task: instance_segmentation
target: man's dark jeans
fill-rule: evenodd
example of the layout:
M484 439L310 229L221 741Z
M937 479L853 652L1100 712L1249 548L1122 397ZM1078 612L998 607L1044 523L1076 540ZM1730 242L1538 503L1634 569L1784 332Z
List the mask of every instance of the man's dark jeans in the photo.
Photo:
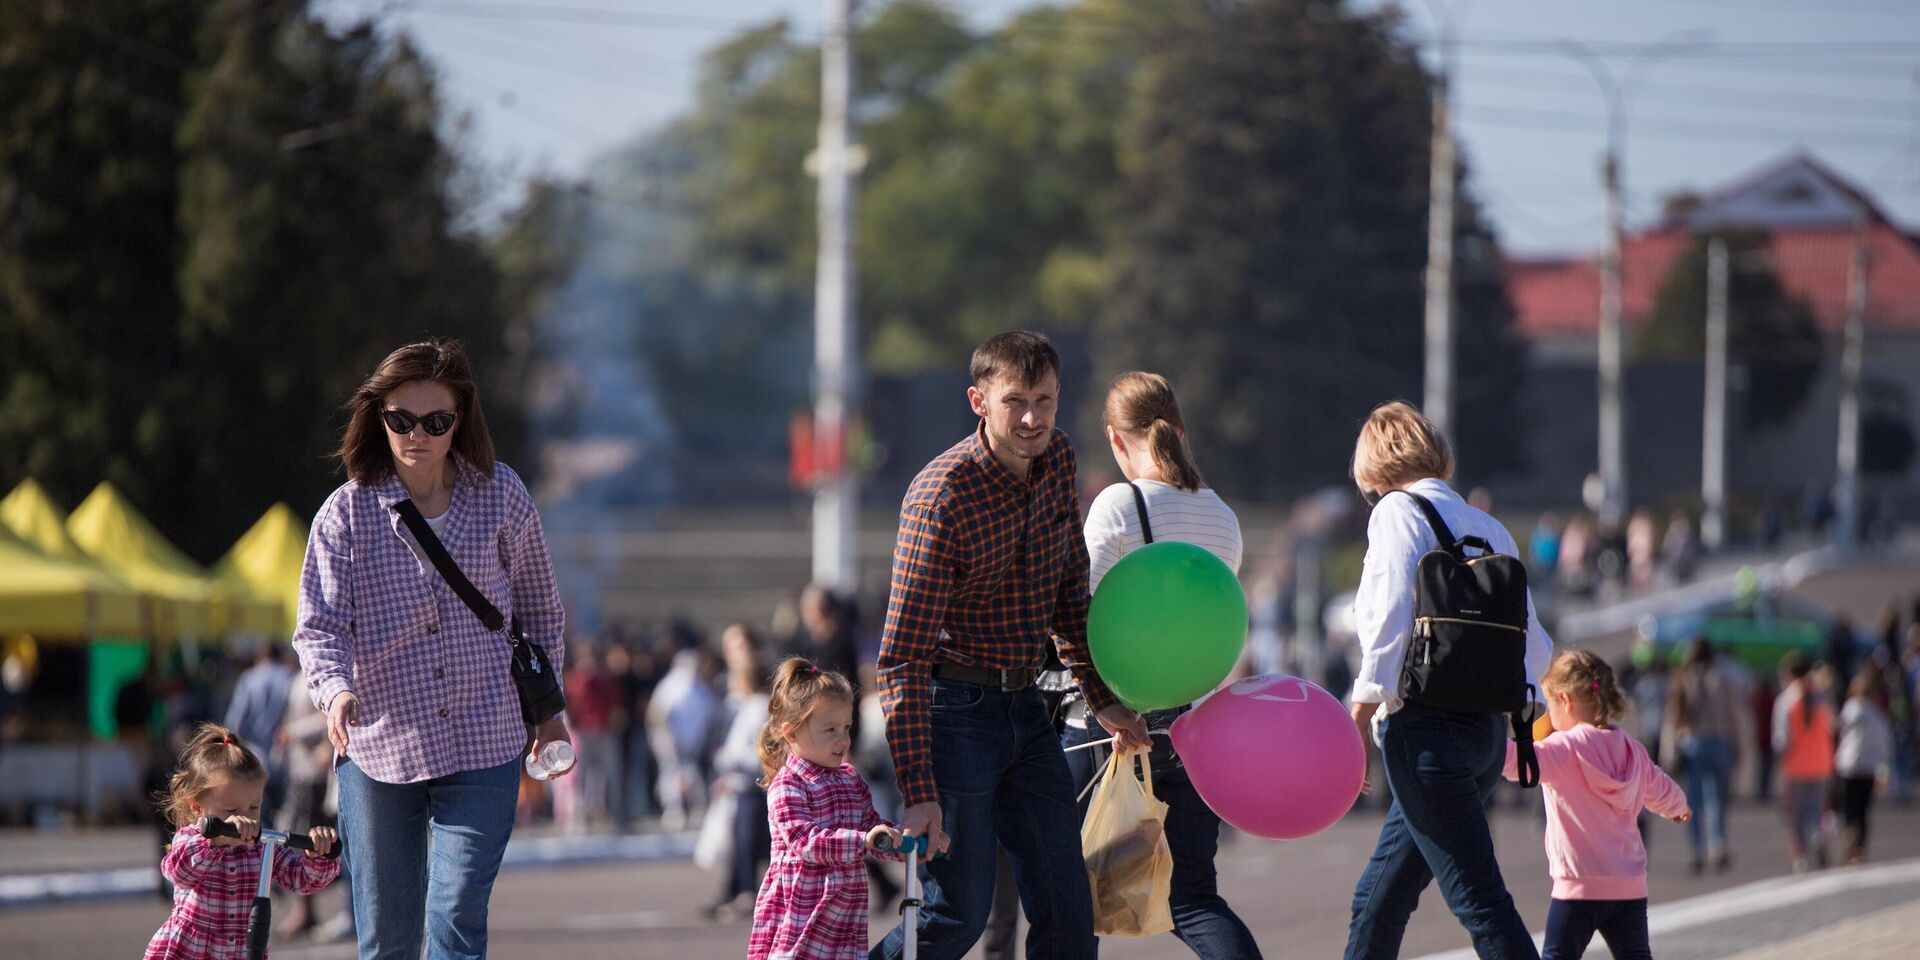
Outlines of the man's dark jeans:
M1040 692L1032 688L1011 693L966 683L934 679L931 696L935 780L946 830L953 843L947 855L922 864L923 901L918 928L918 955L925 960L960 960L979 939L992 907L998 848L1005 847L1028 922L1027 956L1033 960L1093 960L1096 953L1090 888L1080 847L1078 817L1066 761ZM897 960L903 952L903 932L897 927L871 951L871 960Z

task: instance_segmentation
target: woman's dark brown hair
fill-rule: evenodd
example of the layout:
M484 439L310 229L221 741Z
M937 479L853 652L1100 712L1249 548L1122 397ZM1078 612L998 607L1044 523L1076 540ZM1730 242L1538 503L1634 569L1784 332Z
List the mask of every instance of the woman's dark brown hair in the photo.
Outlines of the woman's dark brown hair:
M446 387L454 394L456 419L450 453L463 465L491 476L494 462L494 446L482 412L470 361L460 341L450 339L433 339L403 346L389 354L355 392L345 407L350 417L339 448L333 456L343 463L350 479L364 485L383 482L395 473L382 408L389 394L410 381L433 381Z

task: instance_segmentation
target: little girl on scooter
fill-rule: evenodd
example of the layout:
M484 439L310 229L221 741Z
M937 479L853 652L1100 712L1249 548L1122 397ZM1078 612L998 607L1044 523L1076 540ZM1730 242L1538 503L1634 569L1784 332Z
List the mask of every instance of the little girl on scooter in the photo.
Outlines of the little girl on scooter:
M145 960L246 960L248 919L258 888L262 854L252 846L259 837L259 819L268 773L256 755L230 730L215 724L203 724L183 753L163 803L177 831L162 862L162 873L175 885L173 911L146 947ZM325 856L338 840L332 828L315 827L310 834L315 851L307 853L284 848L276 849L273 878L281 887L300 894L316 894L339 876L340 861ZM200 823L203 816L224 820L239 836L211 838L203 834Z

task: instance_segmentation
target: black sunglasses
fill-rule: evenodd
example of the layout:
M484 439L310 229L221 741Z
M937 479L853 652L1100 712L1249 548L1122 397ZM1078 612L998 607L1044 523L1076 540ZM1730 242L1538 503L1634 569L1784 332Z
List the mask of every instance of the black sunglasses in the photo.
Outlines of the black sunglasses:
M410 433L416 424L423 426L428 434L435 437L444 435L452 429L457 419L456 413L448 411L437 411L418 416L406 411L395 409L382 410L382 416L389 430L402 435Z

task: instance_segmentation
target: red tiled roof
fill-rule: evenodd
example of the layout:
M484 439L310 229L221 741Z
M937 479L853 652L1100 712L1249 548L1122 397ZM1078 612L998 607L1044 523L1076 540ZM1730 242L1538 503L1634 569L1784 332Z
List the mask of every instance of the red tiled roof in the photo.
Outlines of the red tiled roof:
M1592 335L1597 328L1599 289L1597 257L1512 260L1505 264L1509 290L1516 309L1516 329L1526 338ZM1810 303L1823 330L1839 330L1844 324L1853 230L1849 225L1775 229L1771 249L1774 266L1788 292ZM1920 330L1920 245L1887 224L1875 224L1869 235L1870 268L1868 322L1870 328ZM1691 241L1686 231L1662 228L1629 237L1623 247L1623 311L1630 328L1645 323L1672 261Z

